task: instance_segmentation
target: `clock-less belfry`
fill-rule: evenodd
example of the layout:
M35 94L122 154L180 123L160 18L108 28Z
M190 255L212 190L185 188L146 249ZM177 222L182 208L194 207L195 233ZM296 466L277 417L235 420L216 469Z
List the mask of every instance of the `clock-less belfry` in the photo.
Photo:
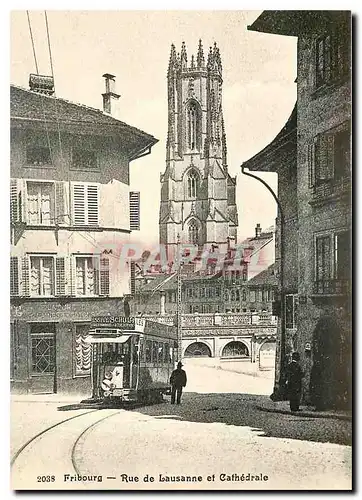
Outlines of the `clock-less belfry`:
M196 57L192 55L189 61L185 44L182 42L181 53L177 55L175 46L171 44L171 50L167 76L168 92L168 130L166 152L166 170L161 176L161 199L159 219L160 243L166 246L168 256L174 252L179 234L182 242L196 244L204 248L218 247L219 251L225 251L230 242L236 242L238 221L235 199L236 178L232 178L228 173L226 140L222 104L222 65L219 49L215 43L205 60L202 43L200 39Z

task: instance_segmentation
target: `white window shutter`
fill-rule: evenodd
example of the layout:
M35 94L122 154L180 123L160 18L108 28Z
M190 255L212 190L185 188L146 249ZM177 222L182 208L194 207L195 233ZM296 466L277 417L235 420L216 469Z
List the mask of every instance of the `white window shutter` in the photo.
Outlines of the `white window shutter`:
M66 274L65 265L65 258L63 257L56 257L56 263L55 261L56 267L56 295L61 296L65 295L66 293L66 284L65 286L66 277L65 272Z
M86 199L85 184L73 184L73 225L86 225Z
M104 257L100 258L100 292L99 290L100 295L103 295L108 296L110 293L110 281L109 262L109 258L102 258Z
M130 209L130 229L133 230L140 230L140 192L132 191L129 193Z
M19 288L20 283L19 278L19 261L18 257L14 256L11 256L10 265L10 295L13 296L18 296L19 294Z
M134 297L136 292L135 273L135 263L136 262L132 261L130 263L130 290L132 297Z
M30 296L30 277L29 262L29 258L26 254L22 259L21 281L21 295L24 296Z
M98 186L94 185L88 185L87 188L87 225L99 225L99 193Z
M19 222L21 218L20 210L19 195L18 183L18 179L11 179L10 182L10 210L11 222L14 223Z

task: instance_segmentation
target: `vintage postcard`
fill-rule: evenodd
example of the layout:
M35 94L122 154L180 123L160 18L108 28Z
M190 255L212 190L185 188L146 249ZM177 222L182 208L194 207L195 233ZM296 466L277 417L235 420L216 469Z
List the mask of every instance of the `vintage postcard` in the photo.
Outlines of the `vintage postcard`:
M11 12L10 150L10 268L11 490L352 490L351 218L351 12L314 10L218 11L112 11L20 10Z

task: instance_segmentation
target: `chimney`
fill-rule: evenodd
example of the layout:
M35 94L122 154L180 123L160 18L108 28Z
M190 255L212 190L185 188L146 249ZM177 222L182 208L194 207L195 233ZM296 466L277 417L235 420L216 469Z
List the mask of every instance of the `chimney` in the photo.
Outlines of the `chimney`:
M118 100L120 96L120 95L116 94L115 91L115 76L107 73L102 75L105 80L105 92L106 93L102 94L103 100L103 110L105 113L112 114L112 100Z
M48 95L52 95L54 92L54 78L51 76L42 75L34 74L29 74L29 86L30 90L36 92Z
M262 230L260 224L261 223L257 223L256 227L255 228L255 238L259 238L261 235Z

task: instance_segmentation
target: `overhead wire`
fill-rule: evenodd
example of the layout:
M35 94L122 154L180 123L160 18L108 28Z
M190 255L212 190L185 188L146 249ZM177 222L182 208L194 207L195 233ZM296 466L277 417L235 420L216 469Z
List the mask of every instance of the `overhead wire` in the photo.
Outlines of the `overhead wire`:
M38 65L36 55L34 40L32 31L31 26L29 11L28 10L26 11L27 15L28 23L30 34L33 51L34 61L35 61L36 73L39 75Z
M50 37L50 32L47 13L45 9L44 13L47 37L47 42L51 73L53 80L55 111L55 116L57 125L59 149L62 162L64 165L64 159L61 135L59 116L57 99L55 95L55 86L54 69ZM69 204L71 193L69 170L67 168L67 182L69 191L64 195L65 203L65 214L62 214L63 218L66 215L69 219L69 226L71 222L70 217L70 204ZM47 139L48 146L52 163L54 165L53 156L47 123L44 104L44 94L41 97L41 102ZM34 40L29 13L27 10L27 15L30 35L31 39L36 70L37 75L39 75L39 71ZM96 241L94 237L88 232L87 236L81 232L77 232L86 242L99 249L104 250ZM110 254L108 255L114 259L119 260L119 256ZM68 236L68 241L75 231L76 230L71 230L71 234Z
M48 19L46 10L44 10L46 28L49 57L50 63L51 73L53 80L53 84L55 99L55 115L57 126L58 138L59 150L62 163L64 166L64 159L60 128L58 108L58 104L56 96L56 92L53 61L50 38L50 33ZM65 201L65 214L62 214L63 217L67 215L69 226L70 224L70 210L69 197L70 193L69 191L68 196L64 196L64 190L63 192L63 197ZM68 168L67 180L68 188L70 192L69 168Z

